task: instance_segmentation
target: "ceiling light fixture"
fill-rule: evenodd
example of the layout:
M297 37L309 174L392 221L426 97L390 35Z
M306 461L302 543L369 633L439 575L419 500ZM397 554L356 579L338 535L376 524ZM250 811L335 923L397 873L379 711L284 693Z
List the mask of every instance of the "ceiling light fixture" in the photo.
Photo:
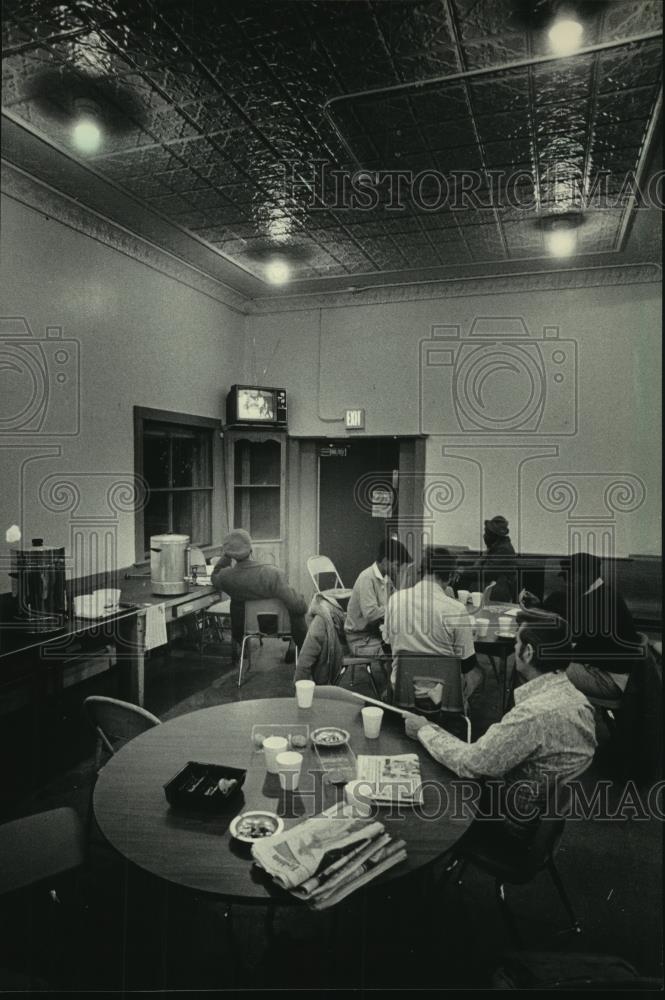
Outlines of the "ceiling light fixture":
M581 47L584 31L582 24L578 21L569 17L560 17L551 27L548 32L549 41L552 52L559 56L566 56L571 54Z
M75 120L72 130L72 136L74 143L79 151L89 154L96 152L102 142L102 131L100 125L99 109L94 102L79 98L74 101L74 110Z
M577 230L584 220L581 213L570 212L565 214L546 217L541 220L541 226L544 236L545 248L550 256L561 258L573 255L577 249Z
M270 283L279 285L287 283L291 276L291 270L289 264L281 258L275 258L268 263L266 267L266 275L267 279Z

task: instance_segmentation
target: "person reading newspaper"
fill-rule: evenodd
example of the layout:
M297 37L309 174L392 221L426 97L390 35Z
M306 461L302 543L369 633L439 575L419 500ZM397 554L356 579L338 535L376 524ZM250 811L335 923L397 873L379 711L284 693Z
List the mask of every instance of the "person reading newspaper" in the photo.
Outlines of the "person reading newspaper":
M523 612L516 617L519 627L514 646L516 669L522 680L515 693L515 707L473 744L463 742L421 716L410 714L404 717L406 735L419 741L435 759L462 777L480 779L501 779L505 794L514 789L511 808L502 807L503 817L516 831L524 832L538 819L546 798L548 782L569 779L586 768L592 760L596 745L594 710L584 695L573 686L565 672L572 654L567 625L557 616L533 616Z

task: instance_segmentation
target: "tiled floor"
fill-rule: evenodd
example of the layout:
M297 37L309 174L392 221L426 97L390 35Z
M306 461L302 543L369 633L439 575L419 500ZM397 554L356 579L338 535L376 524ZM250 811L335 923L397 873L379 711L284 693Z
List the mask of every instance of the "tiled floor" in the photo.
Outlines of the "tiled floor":
M165 889L121 862L93 831L89 861L80 885L87 908L84 917L56 948L44 948L46 931L33 913L34 939L3 959L0 965L75 989L108 990L282 986L448 987L488 985L503 953L512 946L497 910L491 879L470 871L463 885L423 894L400 884L367 902L355 896L333 912L315 915L292 908L277 909L272 927L263 908L234 906L229 917L226 906ZM557 860L585 930L579 938L560 933L567 920L547 875L540 875L532 884L509 890L527 949L561 952L596 952L623 956L644 975L661 976L661 868L662 826L656 820L569 821ZM184 649L148 662L145 706L164 720L202 707L234 700L291 695L293 668L282 661L285 646L267 642L239 692L225 651L210 650L205 657ZM15 802L6 815L20 815L57 805L72 804L85 818L93 776L91 739L82 729L69 753L82 758ZM472 716L477 735L498 716L498 689L489 668L484 688L474 697ZM584 779L586 789L608 775L603 751ZM78 731L76 700L91 692L82 690L73 696L69 733ZM616 804L622 789L614 785L609 798ZM64 918L58 921L60 934L67 926ZM55 950L54 965L46 961Z

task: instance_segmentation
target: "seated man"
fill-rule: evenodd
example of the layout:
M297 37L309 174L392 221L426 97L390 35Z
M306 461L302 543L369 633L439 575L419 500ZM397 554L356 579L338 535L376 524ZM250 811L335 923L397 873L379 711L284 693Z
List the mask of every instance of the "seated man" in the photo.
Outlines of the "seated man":
M472 630L472 621L464 606L448 594L449 584L456 572L456 557L443 547L433 546L425 550L421 564L421 581L412 587L395 593L389 599L386 615L384 634L394 653L436 654L457 657L461 660L464 677L464 695L467 699L483 679L483 673L476 660ZM394 687L397 667L395 662L390 680Z
M509 536L509 525L505 517L499 515L485 521L483 537L487 551L471 566L463 572L459 585L466 589L484 591L493 581L495 585L491 592L491 600L499 602L511 602L515 600L517 587L516 554Z
M519 816L513 817L516 821L534 819L542 809L549 781L572 777L590 765L596 746L596 734L594 710L585 697L572 684L565 673L571 654L567 624L553 615L549 620L522 613L518 616L519 627L515 642L516 668L524 683L515 690L515 707L473 744L464 742L418 715L409 714L404 721L407 735L420 741L433 757L461 777L503 779L504 788L512 786L518 793Z
M411 556L403 544L395 539L391 538L380 542L376 561L360 573L354 585L348 605L345 626L346 636L351 654L357 656L376 656L382 653L382 629L388 600L395 588L395 583L399 576L401 566L411 562Z
M276 567L252 559L252 541L250 535L242 529L236 529L227 535L222 544L222 557L216 565L211 578L211 583L216 589L229 595L231 599L231 628L234 645L234 659L238 654L237 646L242 642L244 631L244 601L273 598L279 599L289 612L291 632L299 650L303 642L307 631L305 619L307 608L304 598L289 586L284 572Z
M601 558L587 553L577 553L570 557L569 587L565 598L565 616L568 621L574 646L573 661L566 672L572 683L587 696L604 699L617 699L623 695L634 661L643 654L631 614L621 594L603 578Z

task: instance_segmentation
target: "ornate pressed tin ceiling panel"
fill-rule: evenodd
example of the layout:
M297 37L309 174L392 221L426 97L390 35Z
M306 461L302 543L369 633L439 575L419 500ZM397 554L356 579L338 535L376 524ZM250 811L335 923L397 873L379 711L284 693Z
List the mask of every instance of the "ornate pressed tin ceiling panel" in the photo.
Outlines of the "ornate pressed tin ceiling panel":
M534 263L548 268L540 217L583 211L583 223L577 231L577 255L621 255L634 209L632 195L660 109L662 4L654 0L578 2L586 49L570 58L551 60L545 30L554 0L425 0L421 2L308 0L177 0L25 1L4 4L3 107L13 126L7 157L18 166L214 275L226 259L239 266L237 287L247 289L248 274L262 278L266 261L278 251L291 260L300 290L319 286L323 278L343 279L347 285L471 273ZM104 125L104 142L94 155L78 153L71 139L72 101L92 98ZM49 154L20 140L16 125L47 142ZM265 287L254 280L255 295Z

